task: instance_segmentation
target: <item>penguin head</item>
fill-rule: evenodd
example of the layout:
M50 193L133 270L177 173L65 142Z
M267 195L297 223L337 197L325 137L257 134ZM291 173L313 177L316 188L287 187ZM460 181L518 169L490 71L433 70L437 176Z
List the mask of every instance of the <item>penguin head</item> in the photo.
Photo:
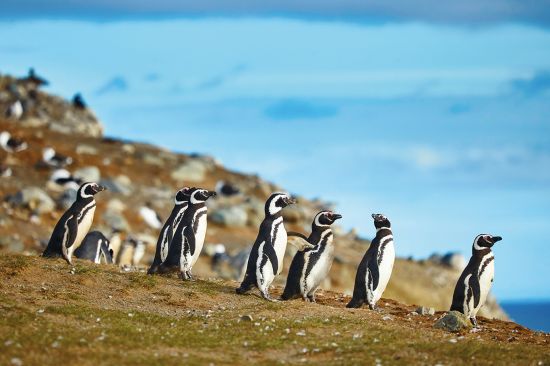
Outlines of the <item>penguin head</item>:
M81 185L77 193L77 197L83 199L90 198L94 196L96 194L106 189L105 187L93 182L88 182Z
M317 214L314 219L312 227L326 227L331 225L337 220L342 218L342 215L338 214L336 214L331 211L325 210L327 211L322 211Z
M280 192L276 192L271 195L266 202L265 208L265 212L266 216L271 216L276 214L280 212L284 208L291 204L295 204L297 201L288 194Z
M209 199L211 197L216 196L216 192L207 190L206 189L196 188L194 187L189 190L189 202L192 204L199 204L203 203Z
M497 242L503 239L499 236L495 236L488 234L481 234L477 236L476 237L473 244L473 250L483 250L489 248L490 248Z
M390 228L391 226L391 224L389 220L385 215L381 214L372 214L372 218L374 219L374 224L376 229L386 228Z
M177 192L175 198L175 204L178 205L188 202L189 202L190 198L190 192L191 188L187 187L184 187Z

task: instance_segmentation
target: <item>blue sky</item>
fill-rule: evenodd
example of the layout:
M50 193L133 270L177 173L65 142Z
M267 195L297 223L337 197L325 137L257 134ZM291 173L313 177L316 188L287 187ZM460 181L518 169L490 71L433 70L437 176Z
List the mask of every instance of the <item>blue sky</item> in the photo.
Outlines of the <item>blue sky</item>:
M277 9L286 16L265 16L269 9L257 9L251 14L215 13L208 16L189 16L183 8L170 17L147 17L145 13L135 14L123 6L116 10L101 6L92 20L70 7L58 18L39 17L8 2L9 13L0 20L0 73L24 74L31 65L52 82L49 91L67 97L80 91L103 122L109 135L150 142L183 152L197 151L214 155L231 168L260 175L306 197L320 197L337 203L346 227L356 227L364 236L373 236L371 212L385 212L393 221L398 255L422 258L435 251L458 250L469 256L473 236L487 231L505 237L497 244L495 294L503 299L550 298L550 287L547 283L550 270L543 259L550 254L550 35L544 12L537 14L536 7L488 12L413 11L398 14L383 10L362 9L363 18L351 17L344 1L338 20L321 8ZM497 7L516 2L487 2Z

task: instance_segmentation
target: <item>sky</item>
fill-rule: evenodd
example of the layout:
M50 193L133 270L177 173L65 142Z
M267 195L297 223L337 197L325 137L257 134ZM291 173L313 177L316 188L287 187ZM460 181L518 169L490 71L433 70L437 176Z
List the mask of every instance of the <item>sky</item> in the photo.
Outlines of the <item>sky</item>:
M452 5L426 0L417 0L392 7L383 2L331 1L230 2L234 7L205 0L198 8L193 2L162 0L156 2L132 1L109 2L8 0L0 17L0 73L23 75L31 65L52 83L46 91L69 98L79 91L105 125L107 135L154 143L181 152L199 152L214 155L231 169L258 174L302 196L335 202L346 229L354 227L366 238L375 235L370 213L383 212L392 220L398 256L424 258L435 252L460 251L469 257L473 238L480 233L500 234L504 239L495 246L496 266L494 293L503 300L550 298L549 269L544 260L550 253L550 7L547 1L467 1Z

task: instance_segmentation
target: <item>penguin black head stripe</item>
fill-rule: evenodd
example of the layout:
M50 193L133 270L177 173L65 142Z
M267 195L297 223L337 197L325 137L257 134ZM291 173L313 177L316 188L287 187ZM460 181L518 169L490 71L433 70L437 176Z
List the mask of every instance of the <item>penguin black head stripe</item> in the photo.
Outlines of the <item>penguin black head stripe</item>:
M376 229L386 228L390 228L391 226L391 224L388 218L382 214L372 214L372 218L374 219L374 224Z
M188 191L189 193L189 198L190 196L189 202L192 204L198 204L203 203L211 197L216 196L216 192L194 187Z
M184 187L176 193L175 200L175 204L178 205L182 204L189 201L190 197L190 192L191 188L187 187Z
M289 194L278 192L271 195L266 202L265 207L265 212L266 216L271 216L275 215L281 211L281 210L289 205L297 203Z
M96 183L91 182L87 182L87 183L82 184L77 193L77 197L80 199L85 199L93 197L96 194L106 189L106 188Z
M328 226L332 225L335 221L342 218L342 215L336 214L331 211L320 211L315 217L313 222L312 227L319 226L321 227Z
M486 250L484 249L490 248L497 242L503 239L499 236L494 236L487 234L479 234L474 240L473 246L473 250Z

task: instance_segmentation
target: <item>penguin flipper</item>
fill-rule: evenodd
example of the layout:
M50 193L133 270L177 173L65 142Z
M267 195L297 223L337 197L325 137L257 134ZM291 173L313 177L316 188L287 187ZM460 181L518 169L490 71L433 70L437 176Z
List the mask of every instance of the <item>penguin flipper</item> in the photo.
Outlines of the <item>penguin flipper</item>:
M301 233L297 232L290 231L286 233L288 237L292 236L294 237L298 237L304 240L308 241L308 237L305 235Z
M469 280L469 286L474 302L474 309L478 307L480 300L480 286L479 281L477 276L473 275L472 275Z
M274 275L278 273L278 260L274 247L270 244L265 242L264 247L263 254L268 258L271 263L273 269L273 273Z
M186 227L185 233L184 231L185 237L184 245L186 245L189 249L191 256L193 256L195 252L195 246L196 248L195 241L195 234L191 225L190 226Z
M379 268L376 260L370 260L368 264L367 269L370 273L370 275L372 279L372 289L373 291L377 289L379 282Z

